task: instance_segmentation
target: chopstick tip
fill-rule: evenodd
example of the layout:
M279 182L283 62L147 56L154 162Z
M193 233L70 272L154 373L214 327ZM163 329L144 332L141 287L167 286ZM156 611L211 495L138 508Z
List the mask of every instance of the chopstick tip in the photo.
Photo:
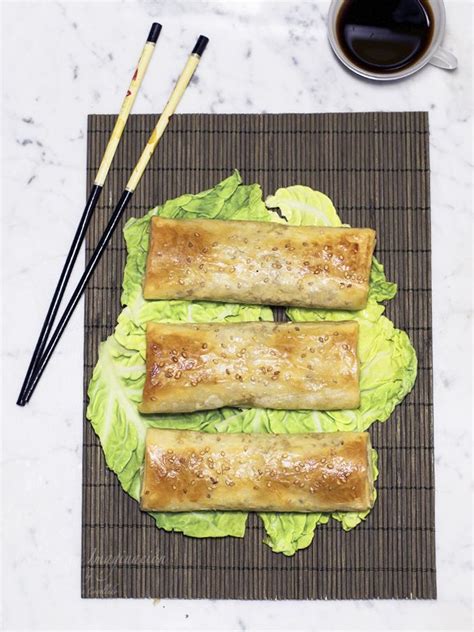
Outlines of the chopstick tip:
M162 28L162 25L156 22L154 22L151 28L148 36L147 41L152 43L156 43L157 41Z
M192 54L195 54L201 56L205 49L210 39L203 35L200 35L192 52Z

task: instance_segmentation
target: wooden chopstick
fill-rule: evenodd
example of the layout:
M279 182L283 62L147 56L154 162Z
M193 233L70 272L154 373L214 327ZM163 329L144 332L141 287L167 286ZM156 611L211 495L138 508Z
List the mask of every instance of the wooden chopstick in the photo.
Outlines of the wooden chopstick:
M50 304L27 370L17 402L22 407L26 402L25 395L32 377L38 364L47 341L48 336L51 330L80 249L84 240L87 229L95 209L127 121L151 59L162 27L159 23L153 23L119 112L89 195L68 253Z
M37 366L26 392L25 399L28 402L62 335L103 253L147 166L159 141L166 129L170 118L175 111L197 67L208 42L208 38L201 35L198 40L187 62L151 135L148 140L111 217L105 229L67 306Z

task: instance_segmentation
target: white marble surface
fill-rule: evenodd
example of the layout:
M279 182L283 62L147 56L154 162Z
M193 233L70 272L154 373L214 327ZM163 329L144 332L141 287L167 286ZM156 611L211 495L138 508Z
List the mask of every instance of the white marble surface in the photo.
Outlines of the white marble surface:
M2 300L3 324L2 470L3 480L3 608L5 629L238 629L431 629L468 629L471 615L472 556L470 498L472 400L470 335L472 331L471 152L472 114L472 3L449 0L446 46L459 57L459 70L452 74L430 67L402 83L384 86L362 81L340 69L326 42L325 19L328 3L210 2L2 2L3 95ZM199 69L199 80L185 95L180 112L207 112L429 110L431 128L436 457L436 511L439 599L435 602L213 602L80 600L80 575L82 360L82 309L78 309L29 407L15 407L16 396L54 283L79 216L85 189L86 114L116 112L143 39L153 18L165 24L157 50L134 111L158 112L197 33L208 34L212 40Z

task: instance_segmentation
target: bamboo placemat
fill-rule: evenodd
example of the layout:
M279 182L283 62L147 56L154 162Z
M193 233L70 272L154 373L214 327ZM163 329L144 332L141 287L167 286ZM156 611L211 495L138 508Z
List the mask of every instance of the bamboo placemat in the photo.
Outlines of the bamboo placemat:
M175 115L128 209L127 216L141 216L152 207L178 195L209 188L238 168L245 183L260 182L265 196L286 185L305 184L329 194L345 223L376 228L378 237L377 256L385 265L387 276L399 284L398 296L388 304L387 313L397 326L407 331L418 353L419 373L415 388L385 424L374 424L369 432L380 457L379 498L367 521L347 534L335 522L317 528L313 545L290 558L274 553L262 543L264 528L255 514L250 516L245 538L193 539L156 529L154 523L121 489L114 474L107 470L100 445L89 423L84 420L83 465L82 597L234 598L245 599L305 599L436 598L432 400L431 274L428 121L427 113L402 113L218 115ZM120 307L119 298L126 252L121 231L117 230L87 291L85 305L85 390L97 357L98 344L113 331ZM131 115L87 238L87 254L94 247L154 123L155 115ZM88 122L88 186L93 178L114 121L113 115L92 115Z

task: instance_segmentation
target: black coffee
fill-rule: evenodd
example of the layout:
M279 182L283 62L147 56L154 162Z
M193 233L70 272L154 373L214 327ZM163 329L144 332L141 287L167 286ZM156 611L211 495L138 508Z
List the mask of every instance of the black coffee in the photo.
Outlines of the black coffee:
M373 72L389 74L408 67L417 61L426 51L430 44L433 32L433 15L428 0L345 0L337 16L336 30L339 43L347 57L356 65L363 69Z

